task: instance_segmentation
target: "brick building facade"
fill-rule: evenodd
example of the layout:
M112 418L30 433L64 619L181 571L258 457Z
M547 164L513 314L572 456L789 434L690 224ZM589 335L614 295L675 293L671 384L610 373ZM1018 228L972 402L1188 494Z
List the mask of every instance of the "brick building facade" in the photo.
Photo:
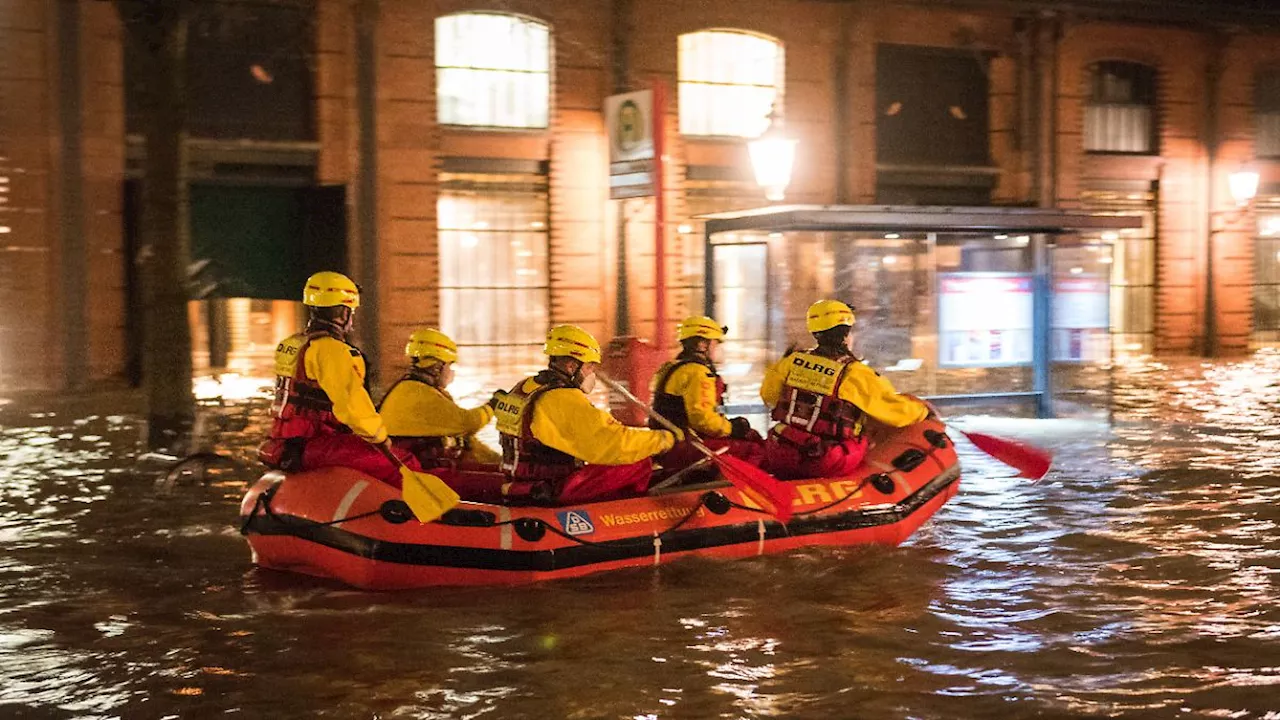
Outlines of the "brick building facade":
M948 203L975 193L990 204L1058 206L1149 215L1146 237L1120 241L1132 326L1133 349L1174 356L1213 350L1234 354L1275 339L1255 309L1255 298L1280 281L1260 260L1262 214L1280 186L1280 163L1270 159L1268 74L1280 66L1280 15L1252 16L1224 4L1201 22L1187 22L1185 2L1093 13L1087 6L1054 13L1040 2L823 2L816 0L747 0L693 3L680 0L313 0L314 138L270 148L307 157L314 184L346 186L348 270L366 286L373 312L362 318L385 373L392 373L406 335L417 325L460 322L507 304L520 308L476 333L522 334L524 353L549 322L574 322L607 339L624 323L634 335L653 335L652 209L647 201L611 201L602 108L606 95L659 82L669 88L667 198L669 325L699 307L702 242L693 215L766 203L750 177L744 139L680 133L680 38L705 30L735 31L774 40L785 56L778 92L788 131L800 141L788 202L834 204L891 202ZM126 358L125 73L119 20L109 2L0 0L0 294L15 311L0 319L0 379L6 387L59 387L123 374ZM440 122L438 18L467 13L513 15L546 28L549 85L545 127L478 127ZM984 73L985 162L906 162L877 157L897 108L885 102L885 89L903 81L885 59L893 57L931 68L972 64ZM1246 162L1262 174L1256 207L1235 213L1226 178ZM492 293L459 247L482 250L513 269ZM968 98L950 106L958 122L969 120ZM1206 292L1209 246L1213 246L1213 293ZM928 50L952 59L939 66L920 54ZM625 277L625 310L619 314L619 273ZM1150 101L1137 90L1152 77Z

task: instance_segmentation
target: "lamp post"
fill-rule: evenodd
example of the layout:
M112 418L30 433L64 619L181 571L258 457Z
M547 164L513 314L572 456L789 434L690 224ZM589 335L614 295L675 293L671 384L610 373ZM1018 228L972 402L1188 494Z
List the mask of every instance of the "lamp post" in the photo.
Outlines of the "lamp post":
M793 168L796 148L798 141L786 135L781 114L777 112L776 107L772 107L768 115L769 125L761 135L748 143L748 149L757 184L766 190L766 199L775 202L783 200L785 191L790 182Z
M1219 345L1216 312L1215 266L1214 260L1217 234L1231 228L1243 218L1248 217L1248 210L1257 193L1260 178L1259 173L1247 168L1243 168L1228 175L1228 188L1236 207L1231 210L1210 211L1210 230L1208 238L1205 286L1204 353L1205 357L1216 357L1219 352Z

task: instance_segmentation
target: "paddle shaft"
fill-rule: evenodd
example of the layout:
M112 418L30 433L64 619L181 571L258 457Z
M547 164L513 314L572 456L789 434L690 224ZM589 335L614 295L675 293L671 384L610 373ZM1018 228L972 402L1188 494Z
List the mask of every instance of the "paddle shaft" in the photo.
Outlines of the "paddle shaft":
M641 408L653 419L674 435L678 439L682 434L687 436L693 446L713 461L718 459L718 455L702 443L697 435L691 428L682 430L671 421L655 411L652 407L642 401L622 385L605 375L597 369L596 375L609 388L616 391Z
M390 449L386 443L377 443L376 446L382 453L386 457L401 468L412 472L402 460Z

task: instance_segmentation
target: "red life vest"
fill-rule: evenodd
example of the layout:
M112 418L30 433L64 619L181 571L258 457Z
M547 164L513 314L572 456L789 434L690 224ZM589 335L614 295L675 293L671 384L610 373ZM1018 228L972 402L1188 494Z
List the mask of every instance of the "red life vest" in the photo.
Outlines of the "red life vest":
M723 406L723 398L727 388L726 384L718 374L713 364L707 359L693 357L691 358L679 358L659 369L653 400L653 410L682 429L686 429L690 426L687 411L683 396L667 392L666 387L671 376L680 368L689 364L698 364L706 367L715 381L715 406ZM648 424L651 429L665 429L662 425L650 417Z
M839 397L839 389L850 364L861 361L853 355L847 355L831 358L809 351L789 355L796 367L833 378L826 383L831 387L828 392L818 392L816 383L805 383L796 376L794 381L809 388L792 385L795 368L784 383L778 402L771 414L771 419L778 423L770 433L792 444L805 448L821 447L858 437L862 434L864 413L854 404Z
M465 438L452 436L391 436L393 441L413 454L425 465L432 460L457 460L461 458L465 443ZM394 390L403 382L419 382L436 390L452 401L451 395L446 390L435 385L436 376L429 375L420 368L415 367L410 369L390 387L378 404L376 409L381 413L382 406Z
M312 332L293 335L279 343L276 350L276 370L275 397L271 411L274 419L270 434L272 441L348 433L352 431L333 414L333 403L317 382L307 376L305 368L305 353L313 340L323 337L336 337L326 332Z
M502 453L501 470L515 480L535 481L563 479L583 465L581 461L568 454L544 444L534 437L531 428L534 406L545 393L551 390L575 387L557 373L547 370L533 377L536 387L528 391L523 390L527 381L522 381L498 401L495 409Z

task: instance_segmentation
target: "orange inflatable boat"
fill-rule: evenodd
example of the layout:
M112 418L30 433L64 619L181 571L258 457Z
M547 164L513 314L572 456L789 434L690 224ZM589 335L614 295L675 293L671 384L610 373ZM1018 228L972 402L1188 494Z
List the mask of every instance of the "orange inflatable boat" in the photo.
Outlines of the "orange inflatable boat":
M289 475L269 471L250 490L241 504L241 526L258 566L335 579L363 589L397 589L455 585L514 584L577 576L625 567L655 565L691 555L745 557L813 545L900 544L958 491L960 469L955 449L941 422L931 419L884 435L870 451L858 473L846 478L795 481L798 496L791 521L785 525L758 509L730 484L713 483L662 490L643 497L564 507L509 506L465 501L436 522L418 523L393 488L351 469L329 468Z

